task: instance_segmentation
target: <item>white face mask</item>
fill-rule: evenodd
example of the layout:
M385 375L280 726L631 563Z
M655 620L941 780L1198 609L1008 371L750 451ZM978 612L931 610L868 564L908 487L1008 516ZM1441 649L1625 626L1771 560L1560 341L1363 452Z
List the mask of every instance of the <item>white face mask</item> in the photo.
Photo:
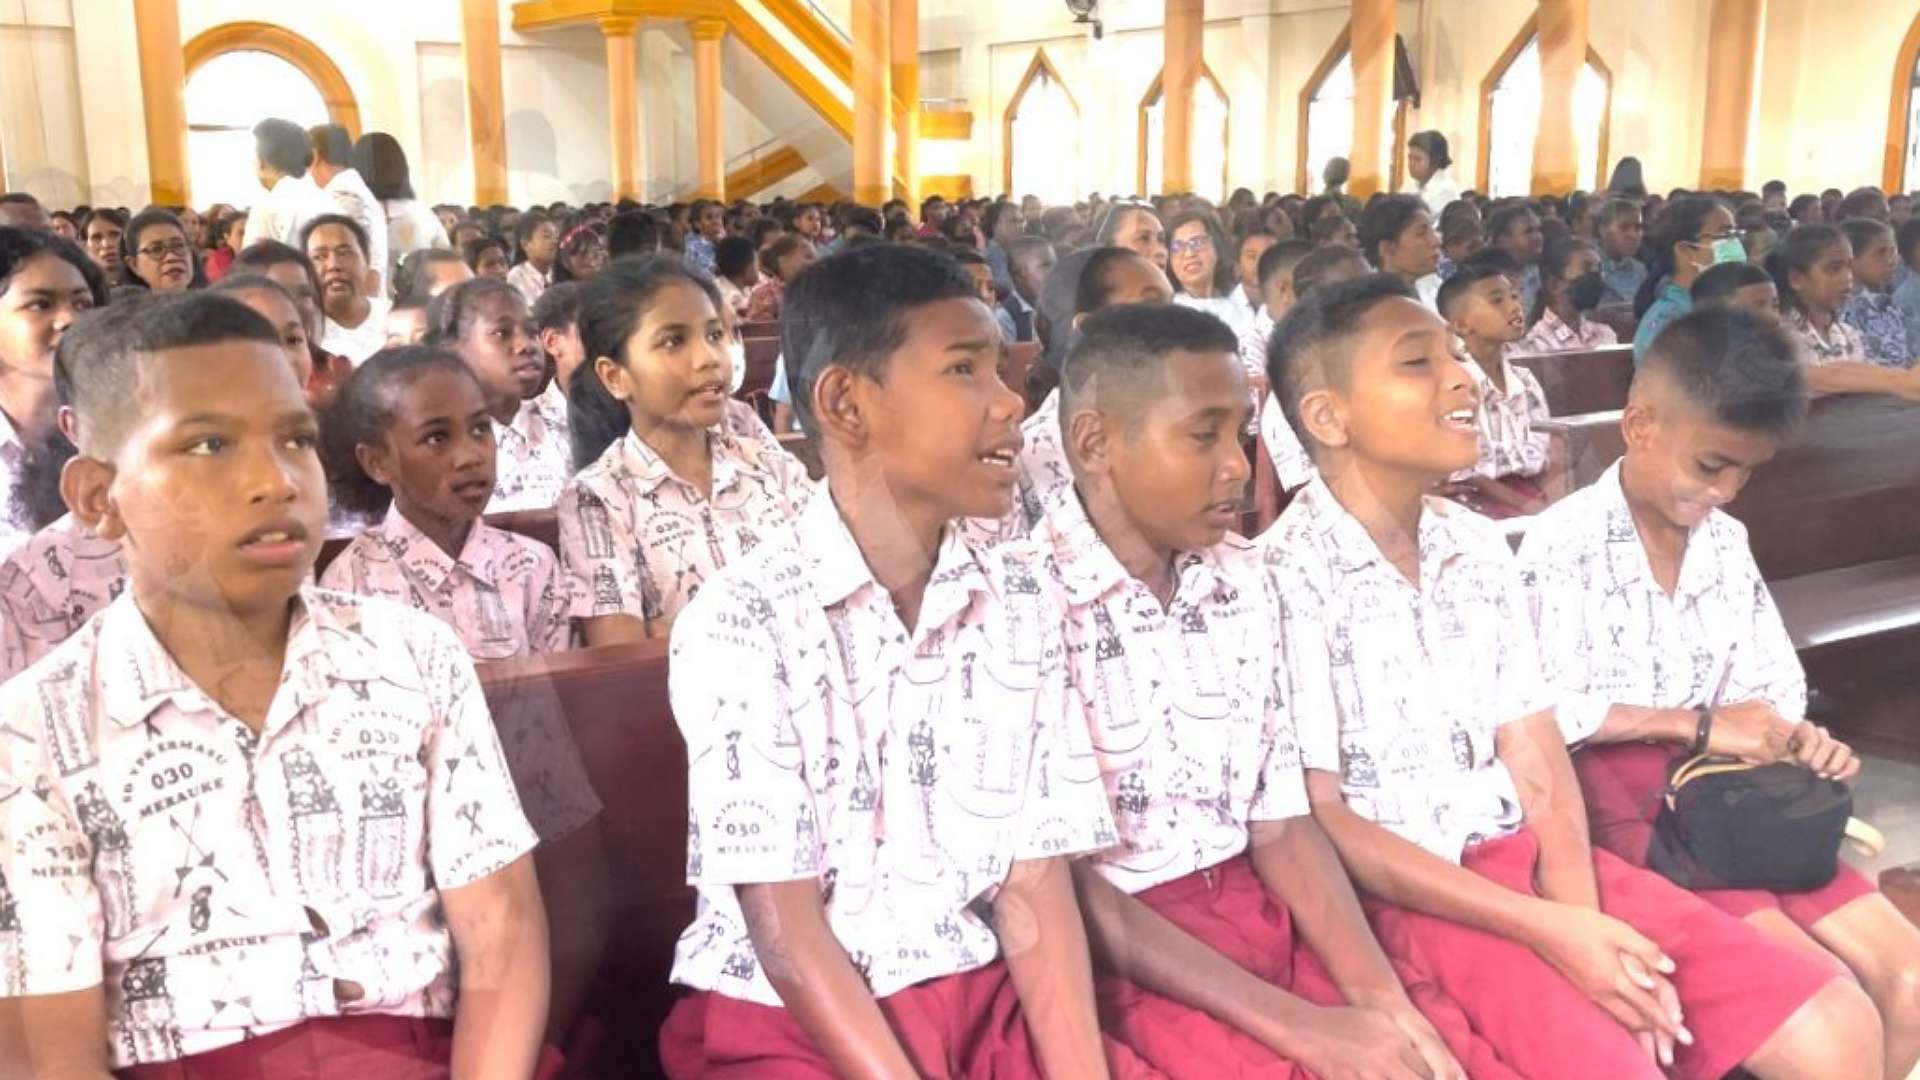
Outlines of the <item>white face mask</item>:
M737 394L744 383L745 367L746 360L744 344L738 341L727 344L727 351L731 365L730 384L729 394Z

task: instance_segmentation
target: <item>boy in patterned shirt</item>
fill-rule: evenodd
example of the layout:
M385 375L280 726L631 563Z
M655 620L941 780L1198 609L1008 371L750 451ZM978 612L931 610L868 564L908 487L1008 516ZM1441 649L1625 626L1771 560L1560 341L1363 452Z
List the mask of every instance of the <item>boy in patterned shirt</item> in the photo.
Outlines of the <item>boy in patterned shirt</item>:
M1515 268L1505 256L1491 251L1464 261L1442 287L1436 303L1467 356L1461 362L1474 381L1479 399L1480 451L1476 464L1452 476L1447 490L1465 504L1491 517L1503 518L1537 512L1547 504L1540 481L1550 466L1547 433L1533 429L1534 423L1550 417L1544 393L1533 373L1510 362L1507 352L1526 332Z
M1530 524L1520 555L1535 607L1545 674L1560 696L1559 724L1571 745L1596 845L1643 866L1669 766L1676 758L1702 752L1763 764L1795 761L1834 779L1849 780L1860 768L1849 748L1806 719L1805 674L1738 521L1720 510L1794 431L1806 411L1803 370L1776 319L1725 306L1696 310L1667 327L1639 368L1622 422L1626 455L1593 484L1561 501ZM1831 884L1813 891L1702 890L1708 902L1814 954L1843 961L1878 1004L1886 1036L1888 1076L1906 1076L1920 1051L1920 933L1862 874L1844 864Z
M1519 568L1497 527L1447 501L1426 497L1435 482L1479 456L1474 382L1452 354L1448 329L1398 280L1376 274L1304 299L1276 332L1269 373L1321 470L1262 539L1282 607L1280 636L1313 810L1368 901L1373 926L1388 955L1434 977L1506 1062L1524 1075L1562 1078L1719 1077L1738 1066L1765 1077L1881 1077L1881 1027L1870 998L1831 964L1772 938L1659 877L1590 846L1583 803L1545 685Z
M537 1068L547 1003L547 932L528 851L533 846L469 661L450 631L423 614L304 587L324 530L326 502L313 418L268 321L230 298L191 293L113 307L76 325L74 351L87 361L56 370L72 408L79 455L65 467L62 491L82 524L124 547L130 588L41 662L0 688L0 893L0 989L11 1014L0 1030L0 1058L32 1075L170 1077L184 1058L206 1074L368 1078L421 1075L423 1065L448 1065L461 1075L526 1077Z
M787 292L782 332L801 420L818 441L827 478L786 537L772 537L722 570L685 609L672 633L671 701L689 756L688 880L700 890L697 917L678 942L672 979L696 991L678 1003L661 1036L669 1076L772 1075L1106 1076L1085 939L1065 858L1112 844L1113 828L1084 726L1068 718L1058 602L1044 586L1041 553L1024 541L976 551L958 537L956 517L1002 517L1013 495L1021 399L996 376L1001 341L991 312L959 265L923 248L870 244L824 260L797 276Z
M1344 870L1309 813L1289 710L1280 693L1277 616L1254 545L1232 533L1251 468L1238 438L1252 408L1232 331L1211 315L1176 306L1120 306L1087 319L1066 369L1060 423L1076 485L1054 502L1036 532L1066 600L1065 636L1073 704L1088 726L1118 826L1120 845L1074 864L1094 953L1113 976L1101 989L1107 1033L1171 1076L1224 1077L1256 1061L1271 1069L1290 1062L1323 1077L1353 1066L1368 1075L1463 1075L1373 939ZM1508 1075L1456 1008L1425 994L1445 1020L1477 1077Z

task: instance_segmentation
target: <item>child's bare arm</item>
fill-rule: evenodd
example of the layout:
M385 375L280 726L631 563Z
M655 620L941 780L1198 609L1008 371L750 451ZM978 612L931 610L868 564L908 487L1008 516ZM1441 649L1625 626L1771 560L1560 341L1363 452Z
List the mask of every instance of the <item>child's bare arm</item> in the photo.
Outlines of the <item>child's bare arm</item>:
M466 885L442 890L441 896L459 964L461 992L456 1006L452 1074L461 1080L486 1077L520 1080L532 1074L539 1057L548 1014L549 970L547 928L532 856L524 855L498 870Z
M1584 802L1562 734L1551 709L1502 726L1496 737L1496 753L1513 777L1527 825L1541 844L1537 875L1541 894L1548 899L1598 909L1599 904Z
M636 616L621 614L584 617L580 621L584 641L589 647L594 646L631 643L646 640L649 636L646 623Z
M1100 1077L1108 1076L1095 1005L1088 945L1067 860L1060 858L1016 860L994 903L995 930L1043 1071L1049 1076Z
M103 986L97 985L81 991L0 999L0 1075L42 1078L49 1080L110 1080Z
M758 962L789 1012L839 1074L857 1078L914 1078L915 1069L867 986L828 926L817 880L806 880L735 886Z

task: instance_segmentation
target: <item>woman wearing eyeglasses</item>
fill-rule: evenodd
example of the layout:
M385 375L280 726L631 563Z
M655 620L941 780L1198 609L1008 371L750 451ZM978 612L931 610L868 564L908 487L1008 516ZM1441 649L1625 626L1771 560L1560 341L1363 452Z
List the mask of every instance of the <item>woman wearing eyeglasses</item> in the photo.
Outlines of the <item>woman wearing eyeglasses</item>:
M193 246L181 221L171 212L157 208L144 211L130 221L121 238L122 284L144 287L156 293L178 292L205 285Z
M1231 271L1221 256L1223 245L1211 216L1203 212L1189 211L1174 217L1170 232L1169 257L1171 276L1176 287L1175 303L1215 315L1237 332L1241 329L1239 315L1229 295L1233 286Z

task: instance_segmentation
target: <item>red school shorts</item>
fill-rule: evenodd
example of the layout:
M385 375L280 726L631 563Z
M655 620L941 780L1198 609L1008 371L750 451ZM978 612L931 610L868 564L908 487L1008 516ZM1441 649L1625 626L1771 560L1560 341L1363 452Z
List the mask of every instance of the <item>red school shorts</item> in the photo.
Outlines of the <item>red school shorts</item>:
M1039 1080L1043 1077L1010 974L1002 961L981 968L924 982L879 999L878 1004L900 1044L914 1062L916 1075L937 1080ZM677 1001L661 1031L660 1052L666 1075L677 1080L836 1080L840 1075L785 1008L772 1007L699 990ZM1159 1080L1164 1076L1108 1037L1102 1036L1110 1071L1115 1080Z
M1777 941L1651 872L1636 868L1603 850L1593 852L1601 909L1628 923L1659 945L1678 968L1672 977L1694 1045L1677 1048L1673 1074L1685 1080L1716 1080L1743 1062L1838 972L1817 955ZM1367 907L1377 935L1389 955L1431 975L1505 1060L1524 1075L1562 1080L1619 1080L1662 1075L1626 1029L1523 944L1451 921L1371 900ZM1533 895L1538 842L1530 832L1523 832L1469 848L1463 866L1513 890Z
M424 1080L449 1079L454 1025L450 1020L370 1014L305 1021L240 1043L169 1062L139 1065L114 1071L119 1080ZM544 1047L535 1074L537 1080L551 1080L559 1075L564 1061L552 1047Z
M1136 896L1160 915L1262 979L1318 1005L1343 1005L1345 999L1320 960L1292 930L1290 912L1271 895L1245 855L1146 890ZM1200 1011L1145 990L1120 978L1105 978L1098 985L1103 1032L1169 1076L1205 1080L1233 1077L1303 1080L1314 1074L1279 1057L1263 1044ZM1472 1029L1464 1012L1431 981L1403 963L1394 965L1413 1002L1475 1080L1519 1080L1519 1076Z
M1592 843L1637 867L1645 867L1655 819L1665 791L1668 765L1688 751L1680 747L1638 743L1593 746L1575 751L1573 759L1587 807ZM1874 883L1843 861L1835 878L1824 887L1806 892L1775 892L1753 889L1696 890L1695 894L1722 911L1741 918L1763 910L1778 910L1805 930L1852 901L1875 892Z

